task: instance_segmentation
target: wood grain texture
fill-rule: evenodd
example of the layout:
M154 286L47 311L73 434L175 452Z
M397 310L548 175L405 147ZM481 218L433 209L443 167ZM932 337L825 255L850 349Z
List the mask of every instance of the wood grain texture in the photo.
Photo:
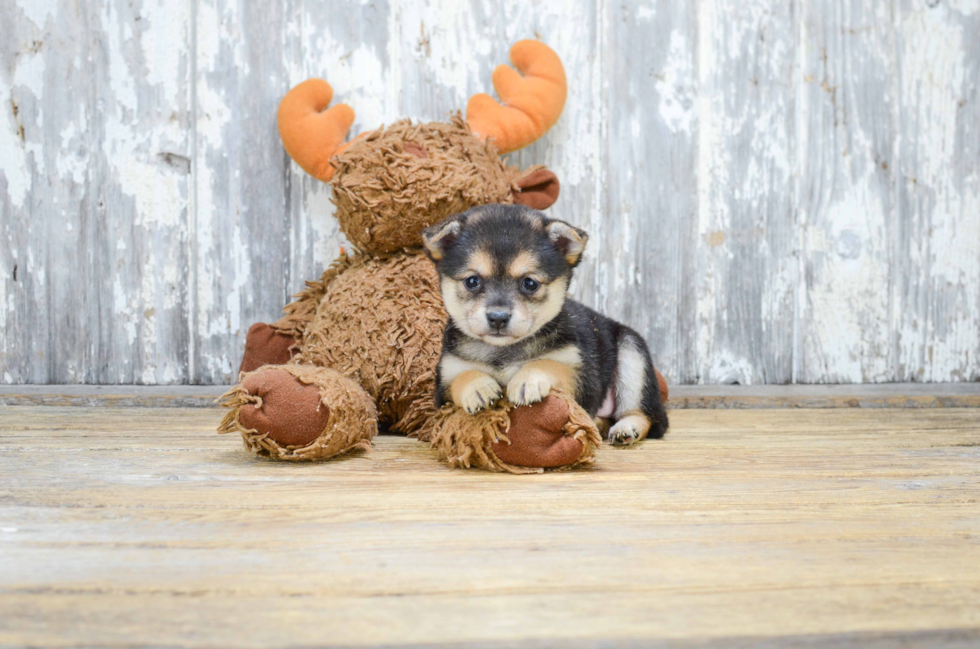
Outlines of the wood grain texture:
M0 383L222 384L233 380L248 325L277 318L283 304L347 245L332 216L328 187L306 176L284 155L275 128L275 106L289 87L311 76L325 77L357 113L352 135L404 117L433 121L463 108L471 93L490 90L490 74L519 38L541 38L557 50L565 64L571 90L564 114L548 136L510 159L521 166L544 162L562 178L562 194L553 211L593 235L572 291L578 298L628 322L647 338L658 366L672 383L980 381L980 7L975 0L789 2L709 0L689 4L647 0L359 2L200 0L175 5L158 0L84 2L1 0L0 17Z
M0 408L0 474L21 476L0 486L0 645L296 646L492 642L513 646L659 645L776 646L790 638L851 637L851 646L905 646L917 639L976 640L980 622L976 601L980 594L980 410L882 411L674 411L672 432L662 441L645 443L633 450L601 448L596 469L518 477L448 469L419 441L383 436L372 453L324 463L289 465L252 458L241 449L240 440L213 435L214 411L59 408Z
M5 382L176 383L188 381L187 200L190 168L189 65L186 44L189 15L188 6L167 7L151 2L85 3L8 3L3 4L4 48L0 87L0 157L6 192L1 190L0 301L0 374Z
M698 3L699 85L698 213L697 362L699 381L730 383L788 383L792 378L794 300L796 295L795 216L793 201L794 92L796 46L793 4L766 1L716 0Z
M800 99L800 134L798 160L802 168L799 192L800 236L802 242L803 288L798 333L802 353L796 360L796 374L801 383L824 377L838 382L886 381L893 375L890 269L895 260L890 242L898 221L895 209L894 170L898 94L894 52L893 8L890 3L828 2L804 4L800 31L803 72L794 80Z
M287 300L286 261L290 256L287 210L285 162L275 120L279 99L289 83L284 59L286 3L259 3L240 0L201 0L196 3L195 77L196 145L194 266L195 308L192 316L195 338L191 381L209 383L221 376L228 383L239 367L229 348L232 342L242 341L244 333L254 321L266 321L276 313L269 306Z
M609 4L606 10L602 49L605 80L603 111L603 178L606 191L601 218L589 228L594 235L587 250L597 251L595 258L585 258L595 266L595 304L605 314L633 325L652 347L656 367L682 382L695 384L699 378L698 351L693 338L697 330L698 296L701 275L698 260L698 109L696 55L696 5L664 1L636 6ZM650 39L651 29L664 34L664 38Z
M980 408L980 382L946 383L777 385L683 385L670 387L669 409L712 408L948 408ZM167 385L163 386L97 385L0 385L0 406L173 407L192 407L219 408L218 399L230 386Z
M896 307L891 321L897 332L893 375L899 380L933 380L941 374L963 380L978 380L977 349L980 342L980 202L980 4L958 0L950 3L900 1L895 12L896 67L899 102L896 120L901 137L897 141L897 197L898 225L894 242L896 262L892 290Z

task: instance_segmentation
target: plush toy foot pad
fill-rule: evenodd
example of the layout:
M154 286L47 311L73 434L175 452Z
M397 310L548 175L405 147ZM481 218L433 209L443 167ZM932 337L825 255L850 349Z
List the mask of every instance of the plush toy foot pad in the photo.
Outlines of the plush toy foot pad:
M372 438L377 434L377 412L373 401L362 387L331 369L305 365L289 364L276 366L266 366L242 376L241 382L222 397L222 404L230 409L218 429L219 433L240 432L247 450L279 459L296 460L327 459L357 448L368 449Z
M329 407L322 403L319 388L314 385L302 383L285 370L271 369L246 376L242 384L246 391L258 400L241 406L239 419L243 426L253 429L282 446L304 446L316 440L327 425L329 418Z
M552 468L572 464L582 456L584 444L576 438L565 435L563 429L569 418L569 405L557 396L548 396L541 402L528 406L517 407L509 413L510 423L506 442L503 438L492 445L493 452L502 461L515 466L545 468Z

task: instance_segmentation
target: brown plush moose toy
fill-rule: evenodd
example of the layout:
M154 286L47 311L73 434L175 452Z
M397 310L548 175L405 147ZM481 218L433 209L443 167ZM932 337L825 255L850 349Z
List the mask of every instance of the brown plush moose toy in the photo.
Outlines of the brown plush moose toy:
M524 147L542 136L559 118L567 93L564 69L557 55L543 43L528 40L515 43L509 54L519 72L501 64L492 79L504 106L483 93L470 98L465 121L457 114L450 121L416 124L403 120L344 142L355 113L343 103L327 109L333 93L327 82L313 78L293 88L281 102L278 119L281 137L288 154L309 174L330 184L338 222L356 252L342 255L284 309L285 316L271 325L254 324L248 332L239 383L222 398L229 409L218 432L240 432L249 451L285 460L324 459L369 446L380 425L431 442L451 465L521 473L591 462L600 439L594 422L569 394L554 392L538 404L516 408L506 402L473 416L450 405L437 410L434 404L435 375L446 318L436 271L421 249L421 230L453 214L487 203L522 203L542 210L555 202L560 187L556 175L538 165L523 171L506 165L498 155Z

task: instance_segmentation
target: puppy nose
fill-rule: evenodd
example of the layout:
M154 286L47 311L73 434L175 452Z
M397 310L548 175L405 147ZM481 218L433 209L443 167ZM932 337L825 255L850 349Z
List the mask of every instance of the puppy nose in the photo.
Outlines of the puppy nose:
M489 323L492 327L499 331L500 330L507 325L511 317L510 312L504 311L487 311L486 316Z

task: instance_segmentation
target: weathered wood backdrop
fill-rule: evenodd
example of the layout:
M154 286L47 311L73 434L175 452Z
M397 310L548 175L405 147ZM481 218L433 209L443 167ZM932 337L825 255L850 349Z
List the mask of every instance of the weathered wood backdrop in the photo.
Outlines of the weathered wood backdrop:
M0 0L0 382L219 383L232 381L248 324L275 318L288 296L322 271L343 242L331 214L327 188L288 163L274 127L277 102L290 86L310 76L324 76L358 113L354 134L402 116L438 120L490 85L490 74L515 40L538 36L556 49L566 65L571 93L562 119L545 139L516 156L522 165L544 161L561 176L564 192L554 212L592 232L589 251L575 288L576 295L639 328L671 381L745 383L978 380L980 371L980 0L728 0L617 2L611 0L427 2L272 0Z

